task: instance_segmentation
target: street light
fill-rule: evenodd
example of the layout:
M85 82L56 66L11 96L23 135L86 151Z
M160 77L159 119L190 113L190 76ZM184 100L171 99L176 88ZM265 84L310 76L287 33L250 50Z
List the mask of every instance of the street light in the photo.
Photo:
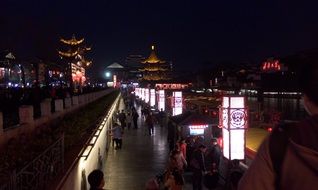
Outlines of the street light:
M111 73L107 71L105 74L106 78L110 78L111 77Z

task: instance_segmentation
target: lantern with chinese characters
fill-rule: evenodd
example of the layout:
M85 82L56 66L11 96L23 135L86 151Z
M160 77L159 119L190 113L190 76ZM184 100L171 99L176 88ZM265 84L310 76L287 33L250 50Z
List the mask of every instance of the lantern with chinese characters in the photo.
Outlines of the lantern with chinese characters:
M156 94L155 93L155 89L150 89L150 106L153 107L155 106L155 98Z
M177 115L182 114L183 107L182 100L182 92L180 91L175 91L174 93L173 91L172 102L172 110L173 108L172 112L173 111L172 115L174 116Z
M163 90L159 90L158 93L158 110L161 111L161 110L165 111L165 91Z
M149 89L147 88L143 89L145 90L144 93L145 91L144 98L145 96L145 101L144 99L145 103L149 103L150 97Z
M248 109L246 106L246 101L245 97L241 96L224 96L220 108L219 117L220 115L219 125L222 129L223 137L223 153L224 157L230 160L236 159L241 160L245 159L245 142L246 138L245 136L245 132L248 127Z

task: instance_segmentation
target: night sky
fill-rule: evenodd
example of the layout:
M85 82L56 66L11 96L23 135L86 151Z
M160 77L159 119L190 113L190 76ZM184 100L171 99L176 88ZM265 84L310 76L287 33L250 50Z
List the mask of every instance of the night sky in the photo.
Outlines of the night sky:
M46 59L56 59L59 37L69 38L74 34L79 37L84 37L88 45L92 45L92 51L88 56L94 60L90 73L96 72L101 75L106 66L114 62L122 62L128 54L140 54L148 56L152 43L156 45L159 57L174 63L176 69L190 68L207 62L216 63L223 61L237 62L246 61L257 63L271 56L284 56L308 49L317 48L318 40L318 1L309 2L297 1L298 2L271 0L261 1L227 0L223 1L205 0L198 1L174 0L112 0L79 1L71 0L0 0L0 50L9 49L13 51L19 59L33 58L37 56Z

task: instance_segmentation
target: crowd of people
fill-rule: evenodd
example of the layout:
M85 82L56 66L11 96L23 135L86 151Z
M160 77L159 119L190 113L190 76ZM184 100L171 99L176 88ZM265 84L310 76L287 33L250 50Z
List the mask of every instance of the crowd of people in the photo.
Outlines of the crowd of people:
M218 186L219 178L219 169L221 154L221 148L217 143L217 139L213 139L209 145L205 145L202 137L190 137L187 139L182 139L176 142L173 148L170 152L166 167L162 175L157 176L149 180L146 184L146 190L158 190L162 187L168 190L182 190L185 183L185 173L192 173L192 185L194 190L199 190L203 189L203 185L207 188L212 190Z

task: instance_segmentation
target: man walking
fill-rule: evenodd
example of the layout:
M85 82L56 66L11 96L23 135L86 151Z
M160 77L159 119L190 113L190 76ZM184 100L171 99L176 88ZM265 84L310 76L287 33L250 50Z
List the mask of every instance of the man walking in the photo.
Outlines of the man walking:
M146 121L145 121L148 129L148 133L151 137L152 134L154 134L154 119L152 113L150 112L146 117Z
M136 110L137 109L133 109L132 116L135 130L136 129L138 128L138 124L137 123L139 115Z

